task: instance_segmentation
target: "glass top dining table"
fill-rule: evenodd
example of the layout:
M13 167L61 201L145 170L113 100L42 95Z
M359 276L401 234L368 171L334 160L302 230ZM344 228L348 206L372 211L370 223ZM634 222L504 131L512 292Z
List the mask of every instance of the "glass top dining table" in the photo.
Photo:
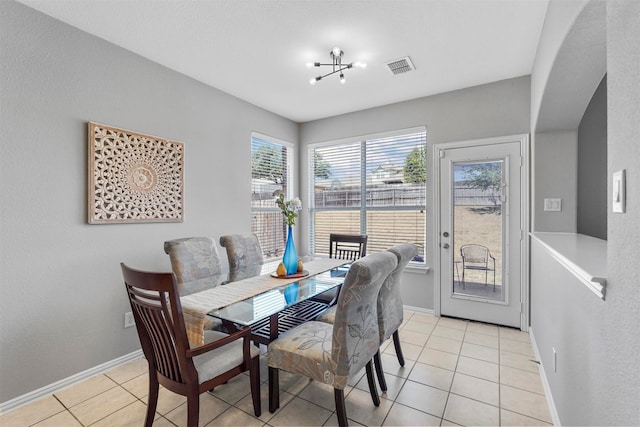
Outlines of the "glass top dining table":
M212 280L212 278L185 283L181 292L181 299L185 297L193 301L206 293L220 293L214 297L225 297L253 281L259 282L272 280L273 285L269 289L246 298L230 298L231 303L208 311L207 315L220 319L227 329L231 331L244 327L251 327L253 342L267 344L277 338L282 333L300 324L314 319L330 306L326 301L314 300L314 297L341 285L350 267L349 260L342 263L338 260L333 260L336 265L325 271L317 272L312 268L314 259L306 259L304 264L310 266L311 274L301 278L282 280L283 284L278 286L279 279L271 275L278 263L251 267L223 274ZM215 290L211 290L212 284Z

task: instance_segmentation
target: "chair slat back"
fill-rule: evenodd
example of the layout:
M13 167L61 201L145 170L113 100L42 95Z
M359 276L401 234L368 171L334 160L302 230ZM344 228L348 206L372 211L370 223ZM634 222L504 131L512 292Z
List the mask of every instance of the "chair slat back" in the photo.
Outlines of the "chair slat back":
M485 246L474 244L470 244L468 245L463 245L460 249L462 258L464 262L469 263L487 264L489 256L489 249Z
M366 256L354 262L347 274L338 299L333 331L332 346L332 360L337 364L336 375L350 376L356 373L370 361L380 347L377 311L377 296L384 281L397 265L397 257L388 251L384 251Z
M368 236L366 235L351 235L331 233L329 237L330 242L329 251L329 257L331 258L349 260L354 261L365 256L366 254L366 248Z
M144 355L148 360L152 361L157 371L163 376L175 382L187 383L185 376L191 376L196 372L192 362L186 358L186 352L189 347L182 311L176 288L175 276L171 273L157 273L135 270L121 264L126 289L132 309Z

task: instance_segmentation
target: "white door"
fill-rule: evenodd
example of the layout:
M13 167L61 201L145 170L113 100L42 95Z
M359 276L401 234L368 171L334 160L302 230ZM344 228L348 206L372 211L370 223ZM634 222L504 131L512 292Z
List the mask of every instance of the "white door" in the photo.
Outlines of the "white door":
M523 311L527 287L524 272L524 263L527 195L525 158L527 137L521 136L439 145L435 147L439 186L439 224L437 228L439 275L439 314L449 316L526 329L526 315Z

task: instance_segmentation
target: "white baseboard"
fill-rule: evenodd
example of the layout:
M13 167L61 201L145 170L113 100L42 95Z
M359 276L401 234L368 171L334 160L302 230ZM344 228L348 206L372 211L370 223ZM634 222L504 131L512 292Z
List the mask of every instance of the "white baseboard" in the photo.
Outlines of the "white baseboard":
M426 309L421 307L417 307L405 305L403 305L403 307L404 309L421 313L434 315L434 311L431 309Z
M0 415L4 414L11 411L42 398L97 375L141 357L143 356L141 349L131 353L92 368L28 393L10 400L6 402L0 403Z
M550 413L554 426L561 426L559 416L552 395L544 367L541 362L540 353L536 343L535 338L532 327L530 325L529 329L529 333L536 360L540 362L539 365L539 370L540 376L548 405Z

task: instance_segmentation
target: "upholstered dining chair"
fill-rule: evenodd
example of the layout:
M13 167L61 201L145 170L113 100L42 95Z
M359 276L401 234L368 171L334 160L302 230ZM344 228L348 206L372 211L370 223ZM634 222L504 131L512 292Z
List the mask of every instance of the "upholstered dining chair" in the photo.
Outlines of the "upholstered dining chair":
M293 373L304 375L314 380L331 385L334 389L334 396L339 425L344 426L348 425L344 395L344 390L349 380L365 366L371 396L375 406L379 406L380 401L373 375L372 360L380 345L378 327L377 304L377 296L384 281L397 265L397 259L392 253L385 251L364 257L353 263L347 275L338 299L335 320L333 324L315 321L306 322L283 334L268 345L269 387L269 411L274 412L279 406L279 386L278 381L280 369Z
M257 417L261 416L259 358L259 350L250 345L250 329L243 329L228 335L220 332L212 331L205 331L205 344L195 348L190 348L186 332L182 309L177 289L177 282L174 274L149 272L132 269L121 262L121 267L127 293L130 302L143 352L149 366L149 392L145 426L149 427L153 424L158 398L160 384L168 390L187 397L187 426L194 427L198 426L199 412L199 395L246 371L250 371L250 383L254 412Z
M401 366L404 366L405 362L402 351L398 330L403 321L404 310L400 290L400 280L402 272L408 263L414 258L417 253L417 247L412 244L399 244L387 250L397 257L397 266L386 279L381 288L377 298L377 309L380 344L381 345L392 336L397 357ZM384 375L379 350L374 356L376 374L382 391L387 391L386 381ZM330 308L320 315L316 320L329 323L334 323L336 314L336 306Z
M185 283L192 282L198 279L218 275L222 273L222 264L217 245L214 240L208 237L189 237L170 240L164 242L164 250L169 256L173 272L176 276L179 291L182 296L192 292Z
M400 290L400 284L402 273L407 264L417 255L418 251L417 247L413 244L399 244L388 249L388 251L394 254L397 258L397 266L393 272L387 277L380 290L377 302L379 333L381 346L388 339L392 337L397 358L400 366L405 366L405 361L402 351L399 333L399 328L403 321L404 308ZM387 391L386 381L384 375L379 351L374 357L376 372L380 386L383 391Z
M260 266L264 263L264 258L260 242L255 234L232 234L220 236L220 245L226 249L230 272L236 272L245 269Z

